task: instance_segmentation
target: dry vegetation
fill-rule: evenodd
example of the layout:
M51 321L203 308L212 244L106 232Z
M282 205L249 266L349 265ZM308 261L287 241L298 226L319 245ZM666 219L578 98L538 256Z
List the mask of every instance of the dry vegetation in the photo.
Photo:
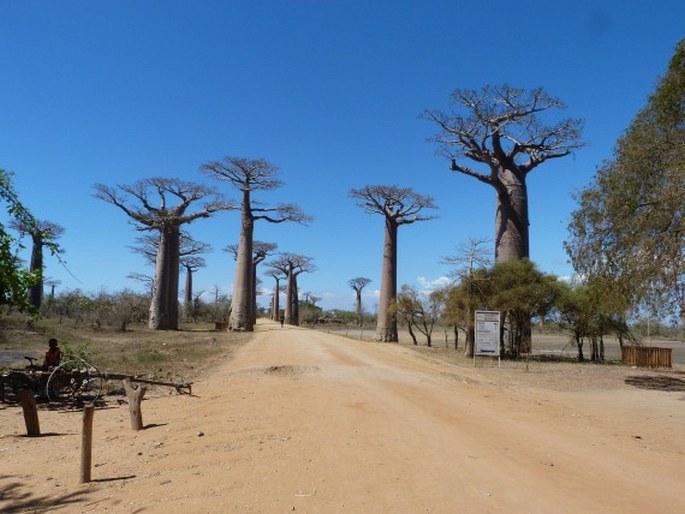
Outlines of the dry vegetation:
M207 323L182 325L180 331L152 331L143 327L134 327L124 332L107 328L95 329L77 324L70 320L62 322L58 319L46 319L40 320L27 327L23 318L6 318L0 331L0 368L25 366L24 354L41 359L50 337L57 337L63 350L79 352L85 352L86 359L102 371L129 374L173 382L192 382L219 360L228 359L237 348L249 340L250 334L214 330L214 325Z

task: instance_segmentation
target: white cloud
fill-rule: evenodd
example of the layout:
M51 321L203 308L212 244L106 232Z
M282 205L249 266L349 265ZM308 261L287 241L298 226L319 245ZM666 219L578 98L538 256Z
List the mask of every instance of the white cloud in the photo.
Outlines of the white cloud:
M454 281L448 277L444 275L432 280L427 279L426 277L420 276L417 277L416 281L419 287L421 293L425 294L429 294L435 291L443 288L451 284Z

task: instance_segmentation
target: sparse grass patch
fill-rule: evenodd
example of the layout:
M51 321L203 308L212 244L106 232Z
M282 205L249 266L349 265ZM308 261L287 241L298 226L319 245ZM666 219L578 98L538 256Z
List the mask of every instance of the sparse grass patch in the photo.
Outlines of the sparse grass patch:
M141 326L132 326L126 332L101 327L97 330L84 326L74 326L73 322L65 322L57 318L39 319L28 329L23 322L10 323L6 321L1 329L0 350L15 357L14 361L2 360L0 367L22 367L27 364L22 355L30 355L42 361L49 337L56 337L60 343L75 349L86 348L88 355L84 357L102 372L118 373L176 382L187 382L195 380L216 365L229 359L235 350L250 340L252 333L216 332L213 324L182 324L179 331L153 331Z

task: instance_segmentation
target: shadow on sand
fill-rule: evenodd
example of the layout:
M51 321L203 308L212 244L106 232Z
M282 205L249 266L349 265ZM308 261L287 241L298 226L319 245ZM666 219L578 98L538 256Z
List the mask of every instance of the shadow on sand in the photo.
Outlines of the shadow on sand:
M625 378L625 383L632 386L643 389L671 392L685 392L685 379L663 375L659 375L655 376L629 376Z

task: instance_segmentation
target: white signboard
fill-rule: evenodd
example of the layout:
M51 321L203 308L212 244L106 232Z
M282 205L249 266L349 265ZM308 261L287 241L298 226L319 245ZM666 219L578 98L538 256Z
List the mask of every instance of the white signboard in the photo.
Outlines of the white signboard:
M475 311L475 340L474 355L480 355L499 356L500 352L500 311Z

